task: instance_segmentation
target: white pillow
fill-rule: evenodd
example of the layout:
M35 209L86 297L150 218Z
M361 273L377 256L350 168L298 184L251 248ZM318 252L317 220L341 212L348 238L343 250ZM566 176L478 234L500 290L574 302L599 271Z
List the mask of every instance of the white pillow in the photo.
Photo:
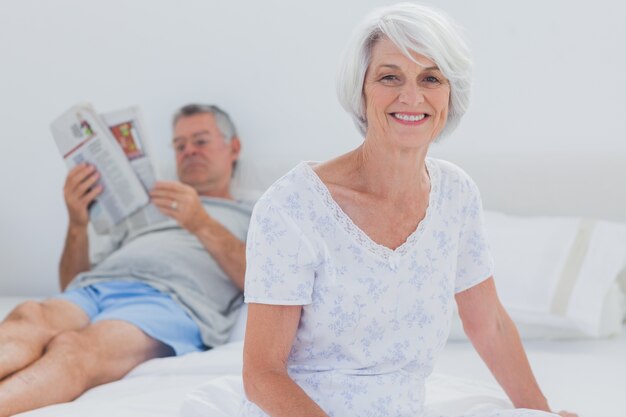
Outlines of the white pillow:
M243 157L239 159L233 179L231 188L234 196L245 201L256 201L270 185L297 165L300 161L292 158L282 157L276 153L271 159L265 158L249 158Z
M623 268L622 273L618 276L617 283L618 281L619 288L624 296L624 302L622 303L623 309L623 315L625 322L626 320L626 268Z
M517 325L523 338L559 338L604 337L620 333L624 316L624 295L616 279L626 266L626 224L577 218L555 217L520 217L485 211L485 224L495 262L494 278L501 301ZM453 321L450 339L465 339L458 316Z

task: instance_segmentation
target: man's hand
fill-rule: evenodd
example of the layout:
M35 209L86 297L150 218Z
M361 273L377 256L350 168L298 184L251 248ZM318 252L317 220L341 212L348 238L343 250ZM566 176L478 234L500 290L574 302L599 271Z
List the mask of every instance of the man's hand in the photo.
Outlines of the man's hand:
M567 411L559 411L557 414L562 417L578 417L578 414L569 412Z
M64 198L66 203L69 216L69 226L86 227L89 221L88 207L103 190L102 186L96 184L100 177L94 166L83 163L78 165L69 171L64 187Z
M179 225L197 237L209 253L226 274L240 289L244 289L245 261L245 244L236 237L225 227L209 215L205 210L198 194L194 188L179 182L168 182L158 181L150 193L152 201L162 213L175 219Z
M59 274L60 286L63 291L78 273L90 270L88 247L87 227L89 220L88 207L103 190L102 185L96 183L101 178L93 165L81 163L68 172L64 188L64 196L69 216L69 225L64 248L60 263Z
M158 181L150 193L152 201L162 213L176 220L180 226L184 228L196 236L200 230L210 219L203 207L198 194L195 189L187 185L177 182L172 182Z

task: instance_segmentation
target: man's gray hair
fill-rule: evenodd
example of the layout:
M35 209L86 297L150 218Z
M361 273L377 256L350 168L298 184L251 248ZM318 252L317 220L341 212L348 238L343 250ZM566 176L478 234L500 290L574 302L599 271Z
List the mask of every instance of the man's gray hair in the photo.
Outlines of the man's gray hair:
M472 60L469 50L460 31L452 21L441 12L429 7L410 3L401 3L374 10L355 30L345 52L337 80L337 92L340 103L351 115L360 132L365 136L367 129L366 109L363 88L366 72L370 63L372 49L375 43L384 37L388 38L410 59L419 64L411 54L413 52L423 55L435 62L450 84L450 96L448 117L444 128L439 137L450 134L457 126L468 107L471 88Z
M230 142L237 134L235 126L228 114L216 105L193 104L189 104L180 108L173 116L173 126L175 126L178 120L182 117L192 116L198 114L213 114L218 128L222 134L226 142Z

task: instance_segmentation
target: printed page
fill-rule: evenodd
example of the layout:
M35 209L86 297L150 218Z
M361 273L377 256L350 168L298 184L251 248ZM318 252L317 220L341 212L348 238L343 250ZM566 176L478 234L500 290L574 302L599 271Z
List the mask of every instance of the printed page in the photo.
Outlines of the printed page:
M89 104L83 104L72 107L51 124L52 133L59 150L69 169L81 163L86 162L95 166L100 175L98 183L103 186L103 191L89 209L91 221L95 230L101 234L107 233L115 226L149 202L149 198L141 182L135 174L124 153L111 134L106 125Z
M133 170L141 182L146 193L152 189L157 179L156 173L152 159L149 141L146 134L142 117L138 107L131 107L122 110L106 113L101 115L129 161ZM135 213L127 219L127 225L132 231L169 219L159 211L154 205L150 203Z

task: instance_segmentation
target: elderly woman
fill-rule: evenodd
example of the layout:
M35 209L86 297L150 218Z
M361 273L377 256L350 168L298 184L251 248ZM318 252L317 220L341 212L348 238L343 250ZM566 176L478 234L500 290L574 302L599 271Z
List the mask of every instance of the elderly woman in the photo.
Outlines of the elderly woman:
M446 343L455 300L467 335L518 410L494 410L481 415L493 417L551 416L550 409L534 378L514 325L498 300L492 276L493 266L483 229L479 190L466 173L451 163L426 157L430 143L453 130L467 109L470 86L471 63L468 50L454 26L444 16L428 8L410 4L401 4L375 11L358 29L347 51L338 84L341 103L351 113L365 138L361 147L322 164L301 163L272 186L256 205L249 231L245 296L249 311L244 353L245 416L329 416L416 417L434 414L424 408L425 379L431 372L437 355Z

